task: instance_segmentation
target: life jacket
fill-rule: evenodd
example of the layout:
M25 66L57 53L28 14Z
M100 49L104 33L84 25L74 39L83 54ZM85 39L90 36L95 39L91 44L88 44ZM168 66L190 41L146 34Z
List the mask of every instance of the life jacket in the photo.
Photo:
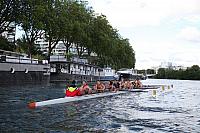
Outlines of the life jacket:
M81 96L81 94L80 89L79 89L75 87L68 87L66 90L66 96L68 97Z

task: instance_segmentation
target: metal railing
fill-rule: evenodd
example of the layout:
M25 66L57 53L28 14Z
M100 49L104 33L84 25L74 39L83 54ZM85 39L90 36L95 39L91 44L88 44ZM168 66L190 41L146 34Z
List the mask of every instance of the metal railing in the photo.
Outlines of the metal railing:
M37 59L29 58L21 56L17 57L14 56L0 55L0 62L5 63L12 63L27 64L49 64L45 61L41 61L41 62Z

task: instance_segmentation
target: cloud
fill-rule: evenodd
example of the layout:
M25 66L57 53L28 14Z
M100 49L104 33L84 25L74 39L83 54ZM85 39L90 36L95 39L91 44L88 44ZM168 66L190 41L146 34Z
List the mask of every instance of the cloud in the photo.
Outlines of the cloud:
M177 37L181 39L193 42L198 42L199 44L200 40L200 30L198 29L196 28L198 27L187 27L183 28L178 34Z
M200 19L200 0L97 0L89 0L89 4L91 4L97 13L102 13L107 16L109 21L113 27L118 29L120 33L129 37L131 43L136 53L136 68L140 69L143 68L149 68L152 66L158 66L161 62L165 61L169 61L174 63L183 65L188 66L195 64L200 65L199 52L200 54L199 46L189 44L196 42L200 42L200 31L199 27Z
M200 15L198 14L191 14L193 15L189 15L183 18L189 22L194 23L199 23L200 21Z
M119 27L128 27L133 26L131 27L142 26L155 26L160 24L163 19L167 17L172 16L175 18L182 15L196 13L196 14L200 13L200 8L197 6L200 5L200 1L198 0L121 0L99 1L89 0L89 2L94 8L96 12L105 14L108 18L112 25Z
M144 69L150 68L154 66L159 66L161 62L171 62L174 64L187 66L191 66L195 64L196 64L200 65L200 61L199 56L200 50L197 46L193 47L189 47L186 45L181 44L183 43L173 42L151 42L139 41L135 48L136 50L136 68L141 69L146 68Z

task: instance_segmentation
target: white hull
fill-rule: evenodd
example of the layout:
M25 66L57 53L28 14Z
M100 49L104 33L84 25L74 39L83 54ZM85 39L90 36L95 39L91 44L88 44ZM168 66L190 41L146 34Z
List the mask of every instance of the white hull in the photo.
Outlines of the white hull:
M119 92L109 92L101 93L86 95L83 96L69 97L54 99L45 101L37 102L29 103L28 106L29 108L33 108L45 106L49 105L58 104L71 102L85 100L90 99L103 97L117 95L127 93L125 92L117 91Z

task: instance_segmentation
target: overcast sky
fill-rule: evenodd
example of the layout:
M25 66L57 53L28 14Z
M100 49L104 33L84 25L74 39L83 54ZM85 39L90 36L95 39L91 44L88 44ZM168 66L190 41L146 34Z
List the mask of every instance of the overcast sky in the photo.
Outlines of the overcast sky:
M200 0L89 0L89 3L97 13L101 13L107 16L109 21L113 27L118 29L120 34L125 38L128 38L136 54L136 68L141 69L146 68L150 68L153 66L158 66L162 61L171 62L178 65L190 66L195 64L200 65Z

